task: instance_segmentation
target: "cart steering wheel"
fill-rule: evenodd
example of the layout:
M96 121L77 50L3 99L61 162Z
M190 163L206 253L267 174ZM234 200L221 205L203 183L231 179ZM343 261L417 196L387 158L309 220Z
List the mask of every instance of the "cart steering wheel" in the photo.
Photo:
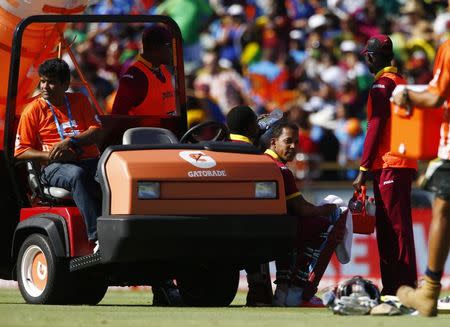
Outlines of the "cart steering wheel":
M197 143L201 141L223 141L229 138L229 132L228 127L224 124L219 122L213 121L206 121L194 126L187 131L180 139L180 143ZM214 135L207 135L207 139L202 139L203 135L201 134L208 134L211 133Z

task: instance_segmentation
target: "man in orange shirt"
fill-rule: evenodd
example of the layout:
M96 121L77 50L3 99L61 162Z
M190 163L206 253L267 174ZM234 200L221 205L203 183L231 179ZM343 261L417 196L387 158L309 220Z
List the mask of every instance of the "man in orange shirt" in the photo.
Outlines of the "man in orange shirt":
M411 212L411 185L417 169L417 161L403 158L390 153L390 137L391 121L390 98L396 85L407 83L397 72L396 67L391 66L393 55L392 41L385 35L377 35L369 39L363 52L370 70L375 76L375 80L370 90L367 106L368 127L365 139L359 174L353 183L354 188L359 191L366 182L369 171L373 173L373 187L376 204L376 231L380 260L380 268L383 286L382 293L388 295L394 295L399 287L404 284L414 286L417 282L417 277L415 251Z
M70 82L70 71L67 63L60 59L50 59L39 65L40 85L42 96L33 101L23 112L19 122L15 147L15 157L20 160L37 160L46 166L42 169L42 179L45 184L66 189L72 192L73 198L85 221L88 239L93 242L97 241L97 218L101 213L101 193L99 184L94 179L99 155L99 151L96 145L100 139L102 132L101 126L96 118L95 113L86 97L79 93L66 93Z
M143 52L137 58L120 79L119 86L114 102L112 110L112 114L136 115L170 115L176 113L176 108L175 93L172 76L168 69L168 65L171 65L172 51L172 37L168 29L162 25L156 24L143 31L142 39Z
M395 94L394 102L402 106L409 104L413 106L432 108L440 107L445 103L443 121L441 127L441 138L438 153L438 161L432 163L434 170L425 186L429 190L435 192L435 197L433 205L433 214L429 234L429 250L427 266L425 273L425 283L419 288L415 290L407 286L402 286L398 291L397 295L403 304L418 310L421 315L428 316L437 316L437 300L439 296L441 287L440 282L450 247L450 114L448 107L450 100L450 40L446 40L439 48L434 65L434 78L429 82L427 91L420 93L405 89L403 93Z

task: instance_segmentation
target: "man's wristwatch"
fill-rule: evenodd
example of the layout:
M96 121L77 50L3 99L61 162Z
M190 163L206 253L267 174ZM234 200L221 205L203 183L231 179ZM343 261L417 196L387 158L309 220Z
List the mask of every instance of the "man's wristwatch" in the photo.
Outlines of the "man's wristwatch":
M79 146L79 142L76 138L72 136L72 137L69 138L69 142L71 143L71 146Z

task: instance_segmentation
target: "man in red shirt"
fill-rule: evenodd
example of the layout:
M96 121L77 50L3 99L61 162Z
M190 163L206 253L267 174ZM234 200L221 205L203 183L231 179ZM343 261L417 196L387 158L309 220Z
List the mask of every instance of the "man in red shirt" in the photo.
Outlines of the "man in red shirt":
M143 52L136 58L135 62L131 65L120 79L119 86L112 109L112 114L137 115L149 115L166 116L176 113L176 106L174 84L172 74L169 72L168 65L171 65L172 53L172 35L164 25L156 24L143 31L142 40Z
M421 315L428 316L437 316L437 300L439 296L441 287L440 282L450 247L450 113L448 107L450 100L450 40L446 40L439 48L434 65L434 78L429 82L427 91L420 93L405 89L403 93L395 94L394 102L403 106L408 104L419 107L434 108L444 105L444 114L441 129L441 138L438 153L439 159L429 164L432 171L425 186L429 190L435 192L435 197L433 205L433 215L429 233L429 250L427 266L425 273L425 283L416 290L405 285L399 289L397 295L403 304L418 310Z
M163 24L154 24L143 31L142 38L142 42L143 52L136 59L119 80L119 87L113 103L112 114L166 116L176 114L176 104L174 84L172 75L169 71L168 66L172 64L172 36L169 30ZM171 279L156 282L152 287L153 293L153 305L181 305L182 301L178 290Z
M396 85L407 83L398 73L396 67L390 66L393 58L392 42L387 35L378 35L369 39L363 52L370 70L375 76L375 80L371 87L367 104L367 111L368 125L360 167L359 174L353 183L354 188L359 191L366 182L369 172L373 173L373 186L376 205L376 218L377 240L380 258L380 267L383 286L382 294L395 295L397 290L403 284L415 286L417 281L416 263L411 212L411 184L417 169L417 161L400 157L390 153L390 137L391 123L390 98Z
M101 188L94 178L96 171L99 154L96 144L100 141L102 130L94 111L86 97L80 93L66 93L70 80L70 71L67 63L60 59L50 59L39 65L40 85L42 95L31 103L24 111L21 116L18 127L15 149L15 157L20 160L37 160L46 165L42 171L42 179L47 185L63 188L72 192L73 199L85 221L88 239L92 241L97 241L97 219L101 212Z

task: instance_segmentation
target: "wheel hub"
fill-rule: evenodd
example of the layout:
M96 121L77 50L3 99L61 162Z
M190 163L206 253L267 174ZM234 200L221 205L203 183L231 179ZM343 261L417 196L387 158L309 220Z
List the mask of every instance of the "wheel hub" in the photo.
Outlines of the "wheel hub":
M43 253L38 253L34 258L33 262L32 271L32 278L34 283L38 289L43 290L45 287L47 280L47 262Z
M22 283L27 293L31 296L36 297L42 294L47 284L48 274L48 270L47 261L45 256L42 250L38 246L34 245L28 248L25 252L23 256L23 260L21 265L22 277Z

